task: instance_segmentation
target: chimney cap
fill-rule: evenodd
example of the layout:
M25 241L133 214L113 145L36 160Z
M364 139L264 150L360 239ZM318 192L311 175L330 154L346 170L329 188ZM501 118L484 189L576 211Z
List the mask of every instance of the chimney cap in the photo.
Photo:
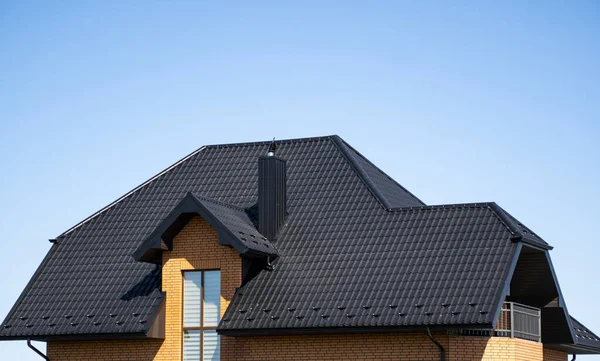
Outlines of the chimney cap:
M266 155L266 156L270 157L275 155L276 146L275 139L274 137L273 139L269 146L268 151Z

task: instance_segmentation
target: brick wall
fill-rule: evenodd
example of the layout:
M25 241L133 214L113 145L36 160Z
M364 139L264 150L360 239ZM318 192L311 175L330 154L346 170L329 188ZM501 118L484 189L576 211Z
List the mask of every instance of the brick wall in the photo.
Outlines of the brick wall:
M375 334L321 335L295 336L272 336L242 337L234 338L222 337L221 357L222 361L245 360L251 361L268 360L304 361L309 360L392 360L415 361L440 361L439 350L424 333L377 333ZM443 334L434 334L444 347L448 348L448 336Z
M568 354L564 352L553 350L548 349L544 349L543 352L543 360L546 361L567 361L568 359Z
M385 334L365 334L297 336L264 336L256 337L222 338L223 342L227 338L227 348L224 342L221 350L222 360L247 360L251 361L266 360L386 360L421 361L436 361L440 359L439 350L424 333L387 333ZM449 336L445 334L434 334L434 337L446 348L446 360L451 361L544 361L542 344L525 340L495 337L491 338L479 337Z
M126 341L53 341L47 343L47 354L51 361L136 361L151 361L157 353L161 345L162 341L158 340L128 340Z
M231 248L218 245L217 232L200 217L194 217L174 240L172 251L163 253L163 289L166 293L166 327L164 340L96 341L72 342L48 342L48 354L52 361L72 361L79 360L100 361L119 360L142 361L181 361L182 325L182 271L198 269L221 269L221 315L225 311L236 289L241 283L241 256ZM221 337L221 357L222 361L247 360L379 360L439 361L439 350L424 333L382 333L334 335L232 337ZM566 355L542 348L542 344L518 339L451 336L444 334L433 334L447 349L447 361L565 361Z
M194 217L174 239L172 251L163 253L163 289L166 293L166 321L165 340L156 357L156 361L181 360L182 330L182 300L183 288L182 271L198 269L198 270L217 269L221 270L221 317L224 313L234 294L236 288L241 285L242 260L237 251L231 248L218 245L218 234L206 221L199 217Z

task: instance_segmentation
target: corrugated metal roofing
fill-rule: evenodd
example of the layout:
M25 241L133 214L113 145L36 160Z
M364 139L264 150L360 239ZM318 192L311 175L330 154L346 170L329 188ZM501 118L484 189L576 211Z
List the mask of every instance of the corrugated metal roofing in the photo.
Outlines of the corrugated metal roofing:
M276 155L287 161L288 216L275 244L280 254L273 272L263 271L237 293L220 326L223 331L244 329L367 326L400 326L456 324L490 324L515 246L512 240L515 226L506 221L492 203L428 207L338 138L337 136L279 141ZM265 153L269 142L253 143L207 146L59 238L0 328L0 338L124 333L143 334L164 297L160 290L160 266L135 261L131 254L190 191L211 200L206 207L222 202L244 210L257 203L257 159Z
M573 326L573 328L575 335L575 344L584 346L589 347L600 350L600 338L585 326L575 319L576 318L571 317L571 321Z
M324 206L324 211L313 217L291 213L285 231L280 237L278 248L282 256L275 264L275 271L263 272L238 291L226 313L219 329L225 331L244 329L265 329L457 325L491 325L498 302L499 291L503 286L516 246L511 240L511 232L488 204L473 204L411 208L389 213L366 203Z

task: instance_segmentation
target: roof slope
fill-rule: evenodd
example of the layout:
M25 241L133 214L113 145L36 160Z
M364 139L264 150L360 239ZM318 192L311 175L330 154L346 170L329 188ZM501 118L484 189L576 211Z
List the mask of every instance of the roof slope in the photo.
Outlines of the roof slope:
M575 344L590 348L597 350L600 350L600 338L585 326L575 319L576 318L571 317L571 320L575 334Z
M164 297L160 290L160 266L136 261L131 255L188 192L196 192L212 199L243 208L251 207L257 200L257 158L264 154L269 142L240 144L207 146L87 220L59 237L8 315L0 328L0 338L47 338L53 336L73 335L122 334L142 335L148 330L151 319ZM385 213L381 203L386 201L399 206L412 206L416 202L408 192L389 179L371 180L361 173L338 146L340 139L336 136L279 141L277 155L288 161L288 207L291 217L282 230L288 240L296 236L307 241L316 228L339 224L340 220L354 213L359 217L377 218ZM286 252L298 252L297 257L310 252L311 243L299 242L287 245ZM396 199L389 201L373 189L373 184L389 189L386 194ZM337 229L340 234L349 234L362 226L354 224L345 229ZM333 218L319 220L319 215ZM281 240L276 246L285 244Z
M346 157L353 164L355 169L359 175L365 182L369 183L370 188L383 205L387 208L405 207L414 206L422 206L426 204L424 203L386 174L339 137L332 138L335 143Z
M199 194L190 195L195 199L214 215L214 216L232 236L240 240L243 245L248 249L268 255L277 255L276 249L255 227L248 214L244 208L217 201L203 196Z
M319 214L290 212L287 228L279 238L278 249L282 257L276 262L274 271L261 273L237 292L219 327L220 331L234 334L242 330L279 330L320 328L451 325L492 325L498 298L517 245L511 241L512 232L494 210L493 203L418 207L389 212L380 210L359 191L355 193L358 199L364 198L363 202L339 203L336 193L344 194L350 186L350 176L343 176L344 171L340 169L341 183L323 186L323 192L332 196L321 205Z

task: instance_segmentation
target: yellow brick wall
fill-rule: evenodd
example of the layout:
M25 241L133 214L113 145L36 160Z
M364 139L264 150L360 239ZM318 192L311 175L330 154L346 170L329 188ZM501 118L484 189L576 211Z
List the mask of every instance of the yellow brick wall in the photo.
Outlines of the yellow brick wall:
M128 340L126 341L53 341L47 343L47 355L51 361L148 361L152 360L157 353L161 345L162 341L158 340Z
M439 349L422 333L399 333L297 336L271 336L226 338L228 346L221 349L222 361L247 360L251 361L268 360L386 360L421 361L436 361L440 358ZM542 344L525 340L495 337L477 337L449 336L445 334L433 334L446 350L446 360L451 361L556 361L554 360L544 360Z
M456 336L450 337L450 345L448 352L450 360L471 361L479 361L500 360L515 361L515 351L513 346L514 340L507 338L472 337Z
M314 360L389 360L418 361L440 361L439 350L427 337L424 333L382 333L335 335L278 336L240 337L236 338L222 337L221 357L222 361L245 360L251 361L272 360L299 361ZM434 334L444 347L448 348L448 336L444 334Z
M518 339L514 339L515 357L515 361L523 361L538 360L543 361L543 347L542 343L531 341Z
M237 251L232 248L218 245L218 234L206 221L199 217L194 217L174 239L172 251L163 253L163 290L166 294L166 321L165 340L154 361L181 360L182 330L182 301L183 287L182 271L189 270L200 270L219 269L221 273L221 294L220 311L222 316L227 308L235 292L236 287L241 286L242 268L242 260Z
M564 352L553 350L548 349L544 349L543 351L544 361L567 361L568 359L568 354Z
M48 355L52 361L77 361L81 360L98 361L120 360L141 361L181 361L182 325L182 271L198 269L221 269L221 316L225 311L236 289L241 285L242 259L234 249L218 245L217 232L200 217L194 217L173 241L173 251L163 252L163 267L162 288L166 293L166 327L164 340L154 340L55 342L48 342ZM225 361L248 360L378 360L439 361L439 350L423 332L415 333L385 333L330 335L233 337L221 337L221 359ZM433 334L447 349L447 361L564 361L566 357L542 349L542 344L517 339L451 336L443 333Z
M515 339L500 337L493 337L489 338L483 337L464 337L450 337L450 360L461 361L544 361L543 345L541 343L519 339Z

